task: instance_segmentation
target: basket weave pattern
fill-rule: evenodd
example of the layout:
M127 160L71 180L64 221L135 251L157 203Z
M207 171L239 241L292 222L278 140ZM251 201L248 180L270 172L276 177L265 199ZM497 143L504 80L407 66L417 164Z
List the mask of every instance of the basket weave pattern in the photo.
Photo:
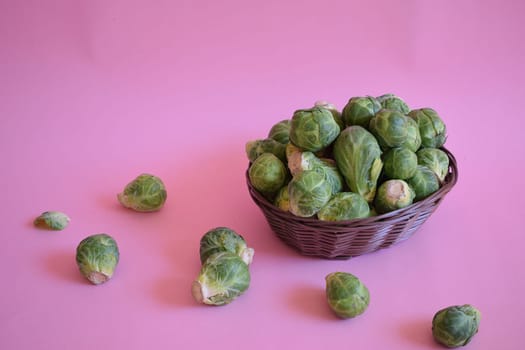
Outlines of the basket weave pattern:
M447 153L450 161L448 174L439 190L428 197L405 208L369 218L335 222L322 221L315 218L303 218L284 211L275 206L266 199L251 185L247 169L246 179L250 195L255 203L262 211L274 233L282 240L303 255L331 259L346 259L375 251L403 241L411 237L414 233L428 218L437 208L447 194L457 182L458 174L457 164L453 155L443 147L443 151Z

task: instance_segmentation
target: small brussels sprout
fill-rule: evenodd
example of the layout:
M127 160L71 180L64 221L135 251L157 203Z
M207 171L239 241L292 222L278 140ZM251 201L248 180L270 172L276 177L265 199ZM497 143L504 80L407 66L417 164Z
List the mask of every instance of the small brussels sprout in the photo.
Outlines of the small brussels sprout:
M383 160L384 164L383 168L384 174L388 179L398 179L405 180L413 176L417 168L418 162L418 158L414 152L407 148L401 147L399 148L393 148L387 151L384 155Z
M407 136L405 142L403 142L402 147L408 148L414 152L416 152L420 149L422 141L418 125L416 121L409 117L407 117Z
M81 273L92 283L96 285L101 284L111 279L119 260L119 250L116 241L109 235L102 233L89 236L82 240L77 247L76 254L76 261Z
M449 159L446 153L440 149L434 148L421 148L417 153L418 164L426 166L434 172L438 177L441 183L443 182L445 178L448 173L449 163Z
M286 161L286 145L279 142L273 139L267 138L269 139L264 139L254 140L247 142L245 148L247 156L250 162L254 162L258 157L264 153L271 153L278 157L282 161Z
M329 306L339 318L352 318L364 313L368 306L370 298L369 291L365 285L355 276L349 273L343 272L335 272L325 276L326 284L326 295Z
M119 202L125 207L141 212L151 212L160 210L163 206L167 197L167 193L164 184L161 179L153 175L147 174L141 174L126 186L123 191L117 195Z
M319 151L331 144L335 140L339 133L340 129L331 112L325 108L321 107L314 107L314 108L295 111L291 121L290 136L290 141L300 148L304 150L315 152Z
M403 146L409 139L409 133L414 131L414 125L410 120L410 118L397 111L383 109L376 114L370 121L369 129L377 139L381 147L384 149Z
M425 166L419 165L418 166L415 173L411 178L407 179L407 181L410 186L415 192L415 201L418 201L427 197L438 190L440 186L439 180L437 176L432 170Z
M334 143L334 155L336 163L351 191L360 195L369 203L373 200L376 190L378 179L382 169L381 150L377 141L371 133L364 128L356 125L348 127L342 131L340 135Z
M273 125L268 134L268 138L272 139L282 144L286 145L289 141L289 137L291 121L288 119L284 120L282 120L279 122Z
M332 195L332 188L323 175L313 170L306 170L295 175L289 183L288 186L289 196L290 212L297 216L304 217L309 217L315 215L330 199Z
M368 204L363 197L355 193L349 192L341 192L335 194L329 201L317 214L319 219L325 221L335 221L350 220L358 218L365 218L370 216L370 209Z
M384 181L379 187L374 202L375 208L377 212L382 214L406 207L412 204L415 197L415 192L405 181L397 179Z
M377 99L371 96L366 96L364 97L352 97L348 102L343 109L342 113L342 117L343 121L347 126L354 125L358 125L363 127L368 128L371 118L378 112L383 108Z
M290 205L289 195L288 188L288 184L286 184L279 190L274 200L274 205L284 211L289 211Z
M344 184L344 180L334 160L326 158L317 158L312 152L306 151L304 152L296 152L290 155L288 162L288 167L292 175L293 176L305 170L312 170L316 171L325 177L326 181L328 181L332 188L332 193L336 193L341 191Z
M432 322L432 333L435 340L446 347L453 348L467 345L478 331L481 315L480 311L470 305L466 304L467 305L450 306L439 311L434 316Z
M405 115L409 113L410 109L406 103L400 98L397 96L393 94L385 94L378 97L377 98L377 99L380 103L383 109L388 109L398 111Z
M257 158L251 165L249 169L249 178L252 185L265 196L270 196L279 190L285 183L287 175L287 169L281 160L271 153L264 153Z
M210 305L224 305L231 302L242 294L248 289L250 282L250 275L248 266L238 255L224 251L213 254L206 260L202 266L198 276L192 285L192 295L198 302Z
M320 100L315 102L314 107L320 107L324 108L328 110L332 113L334 119L338 125L341 131L344 127L344 123L342 119L341 112L337 110L337 109L334 104L324 100Z
M70 221L70 218L65 214L61 212L55 211L47 211L44 212L34 220L34 224L36 227L48 229L53 230L62 230L66 228Z
M200 241L200 255L201 263L203 263L212 255L218 252L227 251L238 255L248 266L253 261L254 249L247 246L246 242L243 237L233 230L226 227L217 227L210 230L204 234Z
M419 109L413 110L407 115L416 121L418 125L421 137L421 143L422 147L433 148L438 148L444 145L446 138L446 126L436 111L430 108L423 108Z

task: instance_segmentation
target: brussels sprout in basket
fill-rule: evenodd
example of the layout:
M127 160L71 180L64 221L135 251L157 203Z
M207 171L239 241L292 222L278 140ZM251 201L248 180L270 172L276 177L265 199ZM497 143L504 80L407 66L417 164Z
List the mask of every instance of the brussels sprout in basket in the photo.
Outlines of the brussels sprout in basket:
M324 176L313 170L306 170L293 177L288 186L290 211L294 214L301 217L309 217L315 215L330 199L332 195L332 188L329 183L325 180Z
M264 153L255 160L250 167L249 172L250 180L255 188L267 196L271 196L279 190L285 183L287 175L287 171L286 167L281 160L271 153Z
M406 207L413 203L415 196L415 192L405 181L398 179L391 179L393 180L388 180L382 183L379 187L375 198L374 205L378 213L385 213Z
M328 109L321 107L314 107L314 108L295 111L291 120L290 137L290 141L304 150L315 152L321 150L331 144L337 137L340 131L340 127L334 119L332 114Z
M317 214L319 219L325 221L336 221L349 220L359 218L365 218L370 216L370 207L363 197L355 193L349 192L341 192L335 194L330 200Z
M481 313L477 309L470 305L466 304L466 305L449 306L437 312L434 316L432 322L432 333L435 340L446 347L453 348L467 345L478 331L481 315Z
M367 128L371 119L382 109L380 102L375 98L371 96L364 97L352 97L348 102L343 109L342 113L342 117L343 121L347 126L354 125L358 125Z

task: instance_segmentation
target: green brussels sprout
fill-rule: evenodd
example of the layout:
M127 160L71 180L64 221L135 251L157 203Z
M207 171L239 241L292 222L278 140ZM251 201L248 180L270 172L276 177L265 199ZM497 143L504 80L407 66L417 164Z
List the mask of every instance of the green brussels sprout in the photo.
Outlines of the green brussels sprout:
M356 125L348 127L342 131L340 135L334 143L334 155L336 163L351 191L360 195L369 203L373 200L375 193L379 176L381 172L383 164L381 158L381 150L376 140L372 134L364 128Z
M86 277L90 282L96 285L101 284L111 279L119 260L119 250L116 241L110 236L104 233L89 236L82 240L77 247L76 254L76 261L82 275Z
M434 172L442 184L445 178L448 173L449 163L449 159L446 153L440 149L434 148L421 148L417 153L418 164L421 165L426 166Z
M317 158L312 152L306 151L304 152L296 152L290 155L288 162L288 167L292 175L293 176L305 170L313 170L322 174L332 187L332 193L336 193L341 191L344 184L344 180L338 169L334 160L325 158Z
M370 214L370 209L368 204L363 197L355 193L349 192L341 192L335 194L323 208L317 213L317 217L321 220L326 221L335 221L350 220L358 218L367 218Z
M407 148L403 147L389 149L384 155L383 160L384 164L383 169L384 175L389 179L398 179L405 180L413 176L417 168L418 162L418 158L414 152Z
M167 197L167 193L164 184L161 179L153 175L147 174L141 174L126 186L123 191L117 195L119 202L125 207L141 212L151 212L160 210L163 206Z
M304 150L315 152L319 151L331 144L338 136L340 129L331 112L325 108L321 107L314 107L314 108L295 111L291 121L290 138L291 142L300 148Z
M269 195L270 196L281 188L285 183L287 175L287 171L285 166L281 160L271 153L264 153L257 158L251 165L249 169L249 178L252 185L265 196Z
M377 98L377 99L380 103L383 109L387 109L394 110L400 112L405 115L409 113L410 109L406 103L400 98L397 96L393 94L385 94L378 97Z
M352 318L364 313L368 306L370 298L369 291L365 285L355 276L349 273L343 272L335 272L325 276L326 284L326 295L329 306L339 318Z
M415 125L410 120L410 118L397 111L383 109L376 114L370 121L369 129L376 138L382 148L385 149L404 146L403 145L411 140L408 136L416 137L418 136L413 134Z
M407 136L405 142L403 142L402 146L411 150L416 153L420 148L422 142L420 133L419 128L417 122L411 118L407 116Z
M343 109L342 114L342 119L346 126L354 125L358 125L363 127L368 128L371 118L378 112L383 108L377 99L371 96L366 96L364 97L352 97L348 102Z
M418 165L415 174L410 178L406 180L410 186L415 192L415 201L418 201L427 197L438 190L440 187L439 179L435 173L430 169L426 166Z
M305 170L295 175L289 183L288 185L290 212L297 216L304 217L309 217L315 215L330 199L332 195L332 188L323 175L313 170Z
M320 107L324 108L328 110L332 113L334 119L338 125L341 131L344 127L344 123L342 119L341 112L338 111L334 104L324 100L320 100L315 102L314 107Z
M375 208L377 212L382 214L406 207L412 204L415 197L415 192L404 180L396 179L392 179L384 182L379 186L374 202Z
M254 140L247 142L245 148L247 156L250 162L254 162L258 157L264 153L272 153L282 161L286 161L286 145L279 142L273 139L269 138L265 139Z
M273 125L268 134L268 138L272 139L282 144L286 145L289 141L289 137L291 121L288 119L284 120L282 120L279 122Z
M450 306L439 311L434 316L432 322L432 333L435 340L446 347L453 348L467 345L478 331L481 315L480 311L470 305L466 304L467 305Z
M225 227L217 227L210 230L204 234L200 241L200 255L201 263L204 263L208 258L210 256L218 252L227 251L238 255L248 266L253 261L254 249L247 246L245 239L232 229Z
M446 138L446 126L436 111L430 108L423 108L419 109L413 110L407 115L416 121L418 125L421 137L421 143L422 147L433 148L438 148L444 145Z
M248 289L250 282L250 275L248 265L237 255L223 250L208 257L202 266L198 276L192 285L192 294L196 301L210 305L224 305L231 302L242 294Z
M279 190L274 200L274 205L284 211L289 211L290 205L289 195L288 188L288 184L286 184Z
M66 228L70 221L70 218L65 214L61 212L55 211L47 211L44 212L34 220L34 224L36 227L48 229L53 230L62 230Z

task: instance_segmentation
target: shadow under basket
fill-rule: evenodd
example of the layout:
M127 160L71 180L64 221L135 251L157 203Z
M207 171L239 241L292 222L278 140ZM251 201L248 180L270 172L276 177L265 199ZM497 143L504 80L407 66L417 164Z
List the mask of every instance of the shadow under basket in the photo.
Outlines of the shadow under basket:
M284 211L275 206L264 197L251 185L247 169L246 179L250 195L255 203L262 211L274 233L283 241L303 255L329 259L346 259L379 250L408 239L428 218L437 208L446 195L456 183L458 178L458 171L455 157L446 149L442 148L449 158L449 169L444 181L439 190L428 197L409 206L392 212L367 218L333 222L319 220L313 217L303 218Z

